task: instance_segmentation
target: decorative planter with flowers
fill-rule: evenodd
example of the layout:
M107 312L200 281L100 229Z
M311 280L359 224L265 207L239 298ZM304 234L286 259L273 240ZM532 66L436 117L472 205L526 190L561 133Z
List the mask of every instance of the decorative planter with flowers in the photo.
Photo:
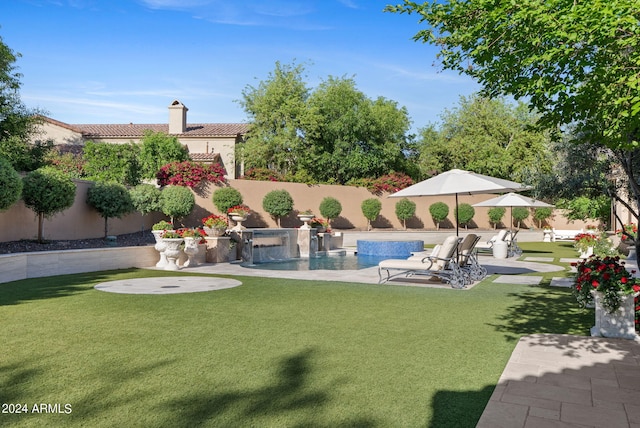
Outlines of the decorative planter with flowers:
M298 219L304 223L300 228L301 229L311 229L311 227L309 223L314 217L314 215L311 210L306 210L301 212L297 215Z
M230 230L238 231L246 229L244 228L241 223L246 220L251 211L249 207L245 205L237 205L228 209L228 213L232 220L238 223Z
M202 219L203 228L207 236L217 237L222 236L225 234L228 227L228 221L224 216L212 214Z
M592 233L580 233L575 236L574 241L574 247L581 253L579 257L585 259L593 255L593 250L596 243L598 239L598 236Z
M624 266L619 257L607 257L601 258L595 256L574 264L577 270L575 283L573 287L573 292L580 305L585 306L595 302L595 325L591 330L591 336L599 336L632 339L636 338L635 323L635 313L634 298L640 294L640 280L634 277L633 272L629 272Z
M178 232L169 230L163 233L162 239L166 246L164 253L167 259L167 263L164 267L165 270L170 270L174 271L179 269L176 262L180 254L180 246L183 241L182 237Z
M616 230L616 234L621 237L621 243L620 247L623 249L623 253L626 254L628 253L627 259L632 260L637 260L637 256L636 252L635 243L637 239L638 233L638 228L636 224L632 223L624 225L622 229Z
M197 266L198 264L196 257L199 252L199 246L200 242L204 239L205 233L201 229L197 229L180 229L178 232L184 240L184 248L183 250L188 259L183 265L183 267Z
M325 219L317 217L315 217L311 219L310 223L311 227L315 227L316 228L318 233L330 232L329 223L329 221Z
M156 267L162 268L166 266L167 262L166 256L164 252L166 249L166 245L163 240L162 236L166 230L173 230L173 224L166 221L160 221L152 226L152 233L156 242L154 248L159 252L160 258L158 262L156 263Z

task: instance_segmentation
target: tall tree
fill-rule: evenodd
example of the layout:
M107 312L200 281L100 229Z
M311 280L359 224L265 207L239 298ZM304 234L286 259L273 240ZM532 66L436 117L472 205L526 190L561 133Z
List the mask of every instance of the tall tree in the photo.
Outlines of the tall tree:
M246 168L254 167L271 169L283 174L296 174L298 167L298 156L303 148L303 125L306 113L306 101L310 92L303 80L305 69L304 65L300 64L284 65L276 61L275 70L269 74L268 79L260 82L257 87L249 85L242 91L242 98L239 102L249 117L250 127L247 133L246 143L239 146L238 151L238 158L244 162Z
M38 125L42 122L41 112L35 109L29 109L21 101L19 92L21 85L20 79L22 75L18 72L15 63L21 55L15 52L6 45L0 36L0 156L5 158L18 170L33 170L43 165L44 154L52 146L52 142L42 142L30 143L31 139L37 134Z
M460 97L459 106L451 110L447 110L441 115L442 123L437 131L433 125L421 130L420 147L420 166L426 175L454 168L465 169L492 176L520 181L526 178L530 169L534 167L540 172L549 172L551 168L550 139L547 133L534 129L537 119L535 115L527 111L525 106L520 103L514 106L501 99L489 99L476 95L469 97Z
M143 179L155 179L158 172L163 166L172 162L183 162L189 159L188 149L180 143L176 136L171 135L161 132L155 132L146 130L142 139L139 151L140 174Z
M637 92L640 81L640 10L637 0L578 0L518 1L450 0L418 2L405 0L402 4L387 7L388 12L419 13L421 22L430 26L415 35L415 40L437 44L440 50L438 55L444 68L467 74L478 80L487 96L509 95L527 99L530 106L541 113L541 123L553 129L574 125L582 143L589 141L611 148L626 175L636 204L627 204L637 219L640 200L639 170L634 167L640 154L640 97Z
M296 179L307 179L311 181L345 183L350 180L361 178L374 178L392 171L407 172L416 175L413 163L407 160L407 155L414 153L408 133L410 122L406 109L398 107L397 103L381 97L373 100L357 89L354 79L330 77L323 81L312 92L303 81L304 66L300 65L283 65L277 62L275 71L257 87L248 86L243 92L242 105L252 123L245 143L239 146L238 156L247 167L266 168Z

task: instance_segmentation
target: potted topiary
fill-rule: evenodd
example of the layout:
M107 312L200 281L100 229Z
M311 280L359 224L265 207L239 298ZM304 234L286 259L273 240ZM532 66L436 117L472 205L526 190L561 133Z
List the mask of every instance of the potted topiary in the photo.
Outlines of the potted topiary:
M382 206L380 201L376 198L370 198L363 201L361 205L361 209L363 214L367 220L367 231L371 230L371 222L377 219L381 211Z
M276 219L278 228L281 226L281 218L289 214L293 208L293 199L287 190L281 189L283 190L275 190L271 191L264 196L262 203L263 209L274 218Z
M330 197L324 197L319 206L320 214L329 221L329 224L336 218L341 214L342 208L341 204L336 198Z

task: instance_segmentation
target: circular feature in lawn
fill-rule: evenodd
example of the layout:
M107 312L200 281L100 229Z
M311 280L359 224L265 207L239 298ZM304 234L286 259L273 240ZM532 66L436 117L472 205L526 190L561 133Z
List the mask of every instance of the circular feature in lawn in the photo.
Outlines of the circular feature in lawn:
M94 288L101 291L126 294L171 294L201 292L218 290L236 287L242 284L240 281L234 279L193 276L187 277L155 277L130 279L113 281L97 284Z

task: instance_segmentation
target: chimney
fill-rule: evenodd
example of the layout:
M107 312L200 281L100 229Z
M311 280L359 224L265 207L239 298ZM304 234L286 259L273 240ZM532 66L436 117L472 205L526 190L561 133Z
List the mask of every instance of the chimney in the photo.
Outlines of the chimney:
M186 131L187 115L188 108L179 101L178 100L174 100L169 107L169 134L181 134Z

